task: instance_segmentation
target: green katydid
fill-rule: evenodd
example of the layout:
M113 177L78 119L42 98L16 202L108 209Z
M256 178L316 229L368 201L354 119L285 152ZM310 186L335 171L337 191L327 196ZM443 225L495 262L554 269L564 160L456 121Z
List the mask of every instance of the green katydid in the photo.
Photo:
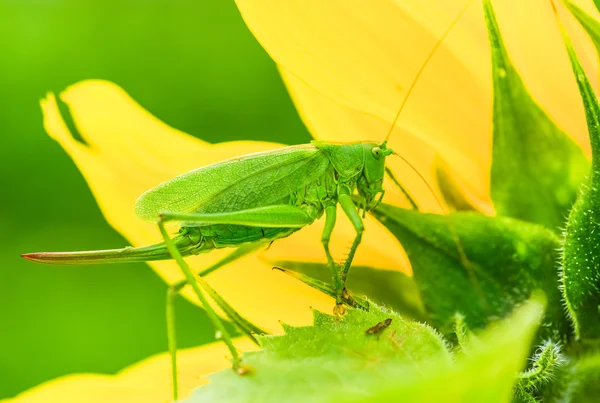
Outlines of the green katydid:
M239 355L228 332L208 301L207 293L234 323L249 336L262 331L244 319L206 283L202 276L266 244L289 235L325 216L325 223L321 239L328 265L332 273L335 302L334 314L344 314L344 303L352 304L353 300L345 287L348 272L364 231L362 217L381 202L385 192L382 185L386 170L385 162L387 157L396 153L386 145L407 100L419 77L437 49L468 7L470 1L461 11L436 44L417 73L403 100L385 140L380 142L369 141L346 144L338 144L314 140L310 144L286 147L271 151L241 156L191 171L161 184L141 195L136 203L136 212L141 219L157 224L164 241L154 245L119 249L75 252L47 252L23 254L24 258L38 262L56 264L85 264L147 261L175 259L187 279L169 287L167 302L167 316L169 347L172 359L174 398L177 399L176 351L173 308L173 297L186 285L190 285L232 354L233 368L240 373L244 372ZM355 237L345 262L338 268L329 249L329 241L335 225L338 203L355 228ZM207 252L219 248L238 248L225 258L195 275L182 257ZM172 221L180 223L178 234L172 239L164 224Z

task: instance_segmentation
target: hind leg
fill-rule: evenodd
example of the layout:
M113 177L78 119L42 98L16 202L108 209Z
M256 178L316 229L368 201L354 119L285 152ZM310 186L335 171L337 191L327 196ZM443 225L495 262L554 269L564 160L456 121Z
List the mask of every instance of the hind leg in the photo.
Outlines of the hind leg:
M232 356L232 364L234 370L239 371L241 359L237 350L233 344L231 336L225 327L223 322L218 316L210 304L200 285L200 283L207 293L211 294L210 290L216 294L213 290L202 277L195 277L192 271L183 258L181 254L167 233L162 216L158 222L158 226L167 247L172 257L176 261L186 278L187 283L189 283L208 315L215 328L219 331L224 342L227 346ZM170 340L169 347L172 357L172 366L175 368L173 373L174 377L173 385L175 389L177 384L176 357L174 353L176 349L173 309L173 299L174 293L171 291L168 300L168 332Z

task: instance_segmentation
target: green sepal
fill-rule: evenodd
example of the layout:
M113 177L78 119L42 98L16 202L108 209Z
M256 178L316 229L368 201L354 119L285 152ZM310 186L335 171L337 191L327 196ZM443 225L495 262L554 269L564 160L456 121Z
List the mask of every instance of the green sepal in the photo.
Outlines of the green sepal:
M284 336L260 336L262 350L244 355L244 363L253 368L253 372L245 376L236 375L234 371L226 370L210 376L210 383L196 390L185 403L222 402L236 403L241 402L337 402L441 401L446 402L505 402L510 399L517 372L523 369L532 338L543 311L543 298L538 297L525 304L508 319L481 335L482 345L474 346L473 354L458 361L452 361L450 353L436 332L427 326L406 320L373 304L369 312L352 309L341 319L315 312L315 325L311 327L288 327ZM388 328L374 335L367 334L364 330L390 317L392 321Z
M589 169L589 163L579 146L558 127L532 98L512 63L504 46L500 31L490 1L484 1L485 14L492 51L492 77L494 93L493 110L493 139L491 177L491 195L497 214L511 217L543 225L557 232L564 224L564 219L576 198L578 189Z
M464 315L467 327L473 330L482 329L495 319L503 317L510 312L536 289L544 291L549 301L549 307L537 340L549 338L558 341L568 338L571 333L569 321L564 315L559 288L556 263L559 258L559 237L545 227L506 217L491 217L472 212L460 212L447 215L424 214L388 205L382 204L373 212L374 216L388 228L402 244L411 262L414 279L418 287L431 324L448 337L452 337L456 312Z
M564 240L562 266L563 293L567 308L572 318L576 337L586 343L596 344L600 342L600 105L579 61L568 36L561 25L559 25L583 102L587 123L592 152L592 168L588 180L581 188L579 196L568 217Z

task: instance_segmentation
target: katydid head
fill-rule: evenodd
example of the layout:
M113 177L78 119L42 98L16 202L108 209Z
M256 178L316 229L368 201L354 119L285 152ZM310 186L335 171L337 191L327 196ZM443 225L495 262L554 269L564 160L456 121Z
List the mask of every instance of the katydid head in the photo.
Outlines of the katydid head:
M387 146L387 140L381 143L367 142L362 144L363 148L364 162L362 173L358 179L357 184L357 189L362 201L362 207L365 212L375 208L380 202L383 196L383 189L382 185L385 171L385 162L387 157L395 152Z
M372 183L383 180L386 157L394 153L392 149L387 148L387 142L385 141L379 144L369 142L363 143L364 159L364 176L369 183Z

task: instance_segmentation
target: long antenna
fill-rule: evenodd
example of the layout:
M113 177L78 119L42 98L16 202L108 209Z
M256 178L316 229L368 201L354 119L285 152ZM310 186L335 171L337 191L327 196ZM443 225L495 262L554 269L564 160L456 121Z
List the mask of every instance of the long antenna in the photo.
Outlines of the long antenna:
M386 143L388 141L407 102L420 77L438 49L444 41L445 39L462 17L469 7L473 0L469 0L452 22L446 29L440 38L430 52L424 62L419 69L406 94L402 101L397 113L396 113L389 131L386 136L385 141Z
M385 140L388 141L405 106L409 97L420 77L436 52L457 23L458 23L469 7L473 0L469 0L457 15L450 25L446 29L438 41L432 49L418 71L406 94L394 119ZM464 248L452 221L448 221L448 226L452 237L456 243L457 251L459 258L466 269L469 277L477 291L482 302L486 306L486 301L484 297L478 280L475 274L474 267L466 255ZM435 199L442 211L447 212L447 210L429 183L419 171L405 158L394 151L394 154L402 159L419 177L425 184Z
M405 158L401 155L395 152L394 151L394 155L398 156L403 162L413 170L427 187L430 192L433 196L441 210L444 212L448 212L444 205L440 199L437 195L433 188L421 173ZM388 174L390 174L389 171Z

